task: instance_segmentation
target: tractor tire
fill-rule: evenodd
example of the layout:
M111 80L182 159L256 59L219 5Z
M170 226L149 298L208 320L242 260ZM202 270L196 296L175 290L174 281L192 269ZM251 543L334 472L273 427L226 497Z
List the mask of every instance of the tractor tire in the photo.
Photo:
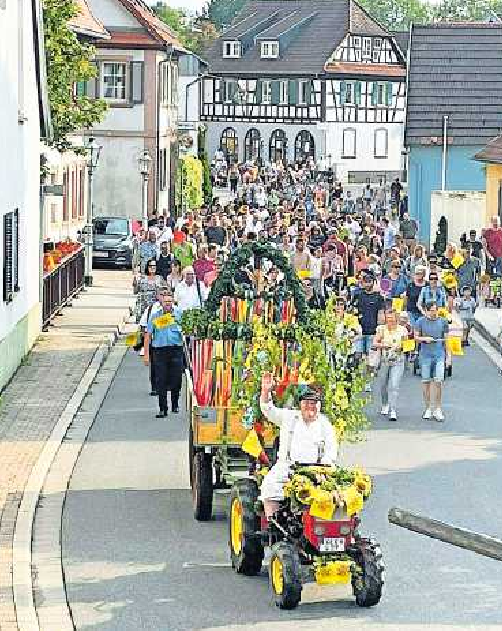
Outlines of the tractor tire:
M194 513L195 519L199 521L209 521L212 517L213 489L213 476L212 455L201 451L195 453L193 460L193 479L192 494Z
M297 549L291 544L285 541L276 543L272 547L269 568L269 581L271 590L276 604L280 609L289 610L295 609L298 605L301 599L302 587L301 568L301 564Z
M193 442L193 428L190 422L189 432L188 447L189 454L188 454L190 486L193 490L193 486L194 462L195 454Z
M260 573L264 556L264 548L259 534L260 528L260 519L255 510L255 504L258 498L258 488L255 480L242 479L235 482L231 490L229 520L229 543L232 565L236 572L248 576L254 576Z
M353 572L352 579L352 588L358 606L367 608L372 607L378 604L381 598L384 581L384 568L380 546L374 540L361 538L356 540L355 546L357 550L355 557L356 564L358 565L359 573Z

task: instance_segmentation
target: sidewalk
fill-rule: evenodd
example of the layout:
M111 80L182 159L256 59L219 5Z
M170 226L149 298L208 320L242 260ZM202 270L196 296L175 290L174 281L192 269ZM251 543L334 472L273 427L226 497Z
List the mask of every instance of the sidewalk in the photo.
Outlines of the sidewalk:
M18 512L27 480L46 442L98 349L113 344L122 325L129 316L129 309L134 303L131 288L131 273L125 272L94 270L94 286L84 292L57 318L47 332L43 333L2 394L0 402L0 631L18 631L13 595L12 564L12 545Z
M475 329L493 346L502 353L500 342L496 339L502 328L502 310L500 309L484 307L480 307L476 310L475 319Z

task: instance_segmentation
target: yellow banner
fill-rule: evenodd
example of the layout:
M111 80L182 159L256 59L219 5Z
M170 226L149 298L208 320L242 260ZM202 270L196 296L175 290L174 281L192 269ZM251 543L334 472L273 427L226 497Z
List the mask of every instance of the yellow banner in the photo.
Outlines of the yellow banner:
M316 490L312 493L313 501L310 508L310 515L325 520L330 520L333 518L334 506L333 497L330 492L322 490Z
M407 339L402 341L402 348L403 352L410 352L414 351L416 347L416 343L414 339Z
M399 297L397 297L392 299L392 309L398 313L402 313L404 306L404 299Z
M446 342L446 346L449 351L452 355L462 356L464 354L460 337L449 337Z
M153 319L153 324L156 328L161 329L168 327L175 323L175 320L171 313L167 313L159 317L154 320Z

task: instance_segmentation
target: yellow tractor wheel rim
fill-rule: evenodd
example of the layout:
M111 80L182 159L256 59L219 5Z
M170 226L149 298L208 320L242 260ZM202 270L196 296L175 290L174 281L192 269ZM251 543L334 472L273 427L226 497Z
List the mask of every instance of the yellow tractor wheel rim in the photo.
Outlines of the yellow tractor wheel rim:
M275 556L272 561L271 568L272 585L275 593L280 595L283 591L284 584L283 573L283 567L282 563L280 559Z
M242 506L239 499L234 499L231 508L231 542L233 554L240 554L242 547L243 527Z

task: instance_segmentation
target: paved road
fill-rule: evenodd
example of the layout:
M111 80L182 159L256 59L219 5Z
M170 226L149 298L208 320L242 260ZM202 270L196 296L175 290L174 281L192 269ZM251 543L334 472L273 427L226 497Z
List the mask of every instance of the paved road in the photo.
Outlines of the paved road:
M69 599L77 629L101 631L162 631L244 629L263 631L327 630L387 631L502 628L502 564L389 526L385 520L389 507L396 505L502 537L502 474L501 445L502 401L501 376L479 348L469 348L467 357L456 361L454 379L448 384L445 408L447 422L443 425L421 421L420 381L408 375L402 391L402 415L397 425L377 418L365 444L344 448L344 460L364 464L375 477L376 491L364 515L364 529L373 532L382 543L387 567L386 597L375 610L359 610L345 587L335 589L306 586L301 606L294 612L281 612L271 604L265 572L259 579L235 576L228 564L225 498L219 498L214 521L200 525L192 519L186 457L186 421L182 416L163 421L154 419L155 403L148 397L146 375L135 354L127 354L79 460L68 495L63 522L63 552Z

